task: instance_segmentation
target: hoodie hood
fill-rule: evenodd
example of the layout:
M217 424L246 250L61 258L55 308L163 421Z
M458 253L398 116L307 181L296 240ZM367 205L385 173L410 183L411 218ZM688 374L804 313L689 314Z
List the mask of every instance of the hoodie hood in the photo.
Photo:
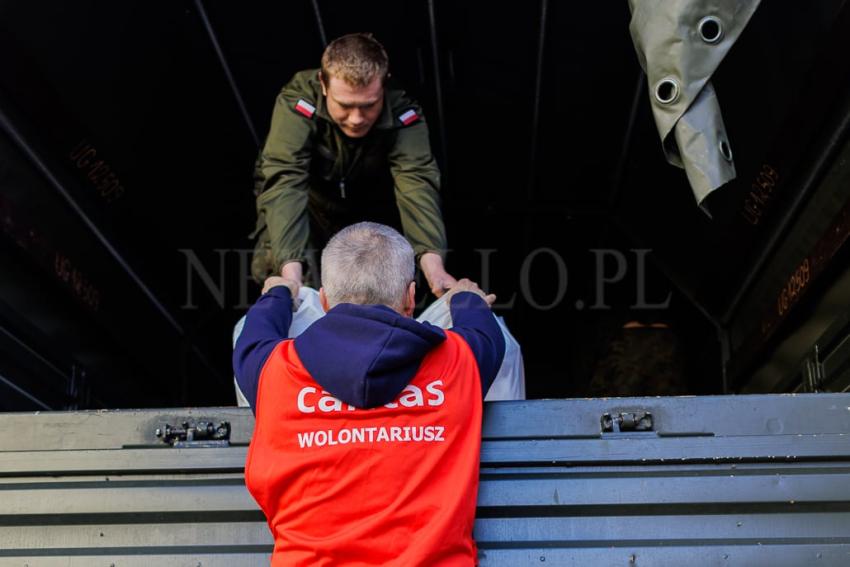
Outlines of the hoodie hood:
M401 315L388 307L380 305L339 304L329 311L294 340L295 349L305 368L323 389L341 401L359 408L372 408L392 402L410 382L417 372L424 357L447 338L443 329Z

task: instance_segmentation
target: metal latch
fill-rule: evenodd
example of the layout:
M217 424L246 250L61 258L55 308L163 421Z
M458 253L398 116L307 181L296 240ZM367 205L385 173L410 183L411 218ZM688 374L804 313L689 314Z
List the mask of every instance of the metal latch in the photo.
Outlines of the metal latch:
M228 447L231 431L231 426L229 422L223 421L217 425L209 421L184 421L179 427L166 424L162 428L157 428L155 434L165 443L177 448L184 447Z
M652 431L654 426L651 412L641 411L634 412L622 412L612 417L611 413L605 413L601 418L601 427L603 433L614 432Z

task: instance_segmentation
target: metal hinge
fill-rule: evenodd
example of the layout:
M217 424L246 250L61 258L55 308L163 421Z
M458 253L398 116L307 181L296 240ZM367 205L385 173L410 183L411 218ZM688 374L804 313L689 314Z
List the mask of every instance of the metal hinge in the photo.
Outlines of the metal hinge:
M155 434L165 443L177 448L227 447L230 443L231 426L229 422L223 421L216 425L210 421L184 421L179 427L168 424L156 429Z
M653 431L654 426L653 422L652 413L645 411L636 411L632 412L622 412L612 417L611 413L605 413L601 418L601 427L603 433L644 431Z

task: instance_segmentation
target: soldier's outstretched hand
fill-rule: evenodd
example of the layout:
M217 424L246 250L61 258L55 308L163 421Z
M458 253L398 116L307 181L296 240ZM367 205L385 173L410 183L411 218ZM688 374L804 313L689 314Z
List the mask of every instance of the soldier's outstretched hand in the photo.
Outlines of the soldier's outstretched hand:
M460 292L467 291L475 293L484 299L488 305L492 306L496 299L496 294L487 294L479 287L477 283L465 278L460 280L448 291L447 297L449 300L452 295Z
M457 284L457 280L445 271L442 259L440 255L432 252L425 252L420 259L420 266L432 293L439 298L448 290Z

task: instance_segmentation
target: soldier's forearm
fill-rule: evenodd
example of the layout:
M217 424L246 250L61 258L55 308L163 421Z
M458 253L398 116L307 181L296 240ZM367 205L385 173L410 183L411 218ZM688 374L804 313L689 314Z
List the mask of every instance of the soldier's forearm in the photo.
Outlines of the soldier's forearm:
M434 252L425 252L420 258L420 266L425 276L431 291L436 297L441 297L445 291L456 285L457 281L445 270L442 258L440 255Z
M277 273L283 265L294 260L303 260L309 237L309 224L306 211L307 201L307 189L287 184L280 184L273 187L258 197L258 209L264 216L268 231L274 265L272 269Z

